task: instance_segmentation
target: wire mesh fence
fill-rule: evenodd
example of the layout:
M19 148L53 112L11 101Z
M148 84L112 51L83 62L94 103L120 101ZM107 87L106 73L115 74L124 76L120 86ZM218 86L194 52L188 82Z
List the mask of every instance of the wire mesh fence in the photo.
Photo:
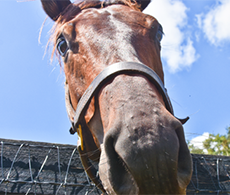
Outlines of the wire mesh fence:
M230 157L225 156L203 155L194 154L192 155L193 159L193 173L191 181L188 187L187 188L187 194L191 195L194 194L230 194Z
M34 194L38 195L43 194L74 194L100 194L97 188L89 180L81 164L79 155L75 146L55 144L16 141L8 140L1 140L0 158L1 156L0 165L0 194Z
M0 194L5 194L10 195L19 194L28 195L26 194L47 195L67 195L84 194L97 195L102 194L87 176L81 164L79 155L76 146L56 144L21 141L0 139ZM193 173L191 181L187 189L187 195L200 194L230 194L230 157L205 155L197 155L193 154Z

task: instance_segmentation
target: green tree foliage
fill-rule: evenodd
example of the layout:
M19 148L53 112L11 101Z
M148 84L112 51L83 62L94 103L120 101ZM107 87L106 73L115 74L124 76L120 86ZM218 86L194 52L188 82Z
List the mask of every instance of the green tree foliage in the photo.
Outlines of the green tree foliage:
M203 148L205 149L201 149L196 147L188 141L188 145L191 153L199 154L203 154L218 155L230 156L230 127L228 127L227 129L226 127L227 133L226 135L222 135L218 134L217 135L211 134L209 134L209 137L203 141Z

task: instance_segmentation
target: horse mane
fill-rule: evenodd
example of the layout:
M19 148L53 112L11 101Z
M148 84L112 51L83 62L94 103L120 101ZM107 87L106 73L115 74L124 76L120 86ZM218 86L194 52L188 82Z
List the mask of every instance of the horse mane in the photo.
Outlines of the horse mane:
M50 37L46 46L46 52L49 46L49 45L53 45L53 47L51 55L51 64L55 53L61 67L61 61L60 57L56 51L55 43L61 26L72 19L77 15L83 10L89 8L98 8L98 9L106 7L110 5L119 4L125 5L137 11L141 11L140 9L140 5L134 0L102 0L104 1L98 0L75 0L75 2L69 5L59 16L50 32ZM45 22L44 22L40 32L39 38L42 30Z

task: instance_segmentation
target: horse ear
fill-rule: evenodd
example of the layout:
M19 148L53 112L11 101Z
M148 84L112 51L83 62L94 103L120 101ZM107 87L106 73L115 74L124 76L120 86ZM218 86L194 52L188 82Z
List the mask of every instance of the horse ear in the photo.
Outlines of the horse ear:
M151 1L152 0L136 0L137 3L141 5L141 11L143 11L148 5Z
M42 5L44 10L49 17L53 20L56 21L61 13L62 12L64 11L67 6L71 4L71 1L69 0L41 0Z

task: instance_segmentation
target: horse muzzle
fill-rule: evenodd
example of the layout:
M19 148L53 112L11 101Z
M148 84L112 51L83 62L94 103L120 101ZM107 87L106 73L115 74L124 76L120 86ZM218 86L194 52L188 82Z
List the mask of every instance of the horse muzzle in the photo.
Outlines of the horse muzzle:
M99 166L99 175L105 189L108 194L185 194L186 188L190 180L191 176L192 165L190 153L186 144L183 130L182 123L171 114L165 107L161 100L156 88L144 77L137 75L119 75L109 84L104 87L100 93L99 98L99 102L102 122L104 125L104 139L101 145L101 154Z
M104 140L104 144L100 147L102 151L99 166L99 174L103 185L108 194L185 194L185 190L191 178L191 157L183 136L183 129L178 120L178 126L172 125L166 125L166 123L162 123L151 127L143 125L140 127L131 124L127 126L120 126L109 130Z

